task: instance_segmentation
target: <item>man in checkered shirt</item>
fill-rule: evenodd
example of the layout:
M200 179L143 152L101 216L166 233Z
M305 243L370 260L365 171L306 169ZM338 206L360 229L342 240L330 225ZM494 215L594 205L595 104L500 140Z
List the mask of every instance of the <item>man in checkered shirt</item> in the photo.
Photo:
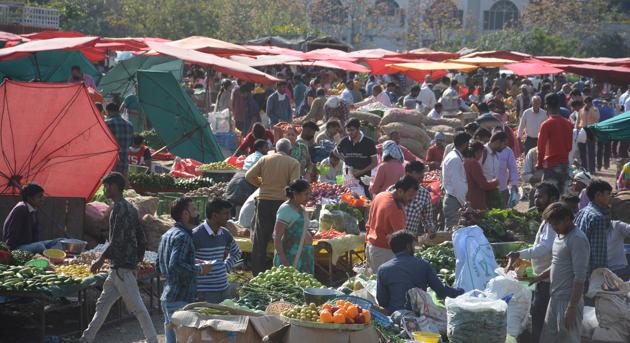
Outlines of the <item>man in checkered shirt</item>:
M126 177L128 176L128 151L133 139L133 127L129 122L122 118L119 112L119 107L114 103L110 103L105 107L108 114L105 122L111 131L119 146L119 158L114 170L121 173Z
M406 229L418 236L427 233L433 233L434 229L432 205L430 194L428 190L421 186L416 194L415 198L405 206L406 225ZM405 167L405 174L415 178L420 184L422 181L424 176L425 166L421 161L411 161ZM392 193L394 190L393 186L388 189Z

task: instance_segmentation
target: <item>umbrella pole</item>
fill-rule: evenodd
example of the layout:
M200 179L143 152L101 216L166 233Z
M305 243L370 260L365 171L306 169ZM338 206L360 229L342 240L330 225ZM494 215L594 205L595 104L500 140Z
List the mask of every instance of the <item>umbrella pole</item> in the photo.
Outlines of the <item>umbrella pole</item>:
M41 73L40 68L37 57L37 53L35 53L34 52L33 57L35 63L36 71L37 81L41 81Z
M179 139L172 143L170 143L164 146L153 153L152 156L154 156L169 148L170 148L179 144L184 140L191 137L195 132L204 128L208 126L210 124L209 123L204 126L198 126L192 130L186 133L181 137Z

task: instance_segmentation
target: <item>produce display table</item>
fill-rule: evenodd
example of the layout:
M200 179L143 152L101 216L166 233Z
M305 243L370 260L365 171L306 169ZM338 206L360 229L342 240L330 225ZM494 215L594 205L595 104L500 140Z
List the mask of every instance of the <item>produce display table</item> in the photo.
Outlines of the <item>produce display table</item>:
M313 246L316 257L315 266L327 276L329 284L333 284L333 267L338 265L342 267L343 271L348 273L352 271L352 257L361 257L356 253L364 248L365 240L365 232L358 235L346 235L332 239L318 240L313 240ZM250 238L244 237L235 237L235 241L243 253L251 253L253 247L253 243ZM274 251L273 245L271 242L267 248L268 255L273 255Z

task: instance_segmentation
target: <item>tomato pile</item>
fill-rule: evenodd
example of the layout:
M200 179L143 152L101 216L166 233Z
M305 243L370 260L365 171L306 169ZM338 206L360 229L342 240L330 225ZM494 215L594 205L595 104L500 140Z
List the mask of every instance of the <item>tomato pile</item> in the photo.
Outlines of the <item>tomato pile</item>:
M314 207L324 198L333 199L337 199L341 195L348 192L347 188L341 185L332 184L316 182L312 182L311 185L311 192L310 197L306 205L308 207Z
M362 309L360 306L348 301L338 300L333 304L327 303L318 308L314 303L297 307L282 313L286 317L307 321L331 324L369 324L371 320L371 313L366 309Z
M426 172L425 171L423 182L430 182L437 181L441 180L441 171L439 170L434 170Z
M315 234L313 238L316 239L332 239L343 236L346 234L333 229L329 230L323 231L319 231Z

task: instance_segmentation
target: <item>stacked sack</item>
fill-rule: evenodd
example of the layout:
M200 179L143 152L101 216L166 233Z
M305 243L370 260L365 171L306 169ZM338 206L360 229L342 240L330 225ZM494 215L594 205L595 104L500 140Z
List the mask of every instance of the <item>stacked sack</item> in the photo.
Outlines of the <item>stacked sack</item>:
M392 108L385 112L379 124L380 130L386 136L381 136L379 143L388 140L391 132L399 132L401 139L400 144L406 147L415 155L422 158L426 155L426 151L430 145L431 137L427 134L427 130L424 124L426 116L415 110L409 110L397 108Z

